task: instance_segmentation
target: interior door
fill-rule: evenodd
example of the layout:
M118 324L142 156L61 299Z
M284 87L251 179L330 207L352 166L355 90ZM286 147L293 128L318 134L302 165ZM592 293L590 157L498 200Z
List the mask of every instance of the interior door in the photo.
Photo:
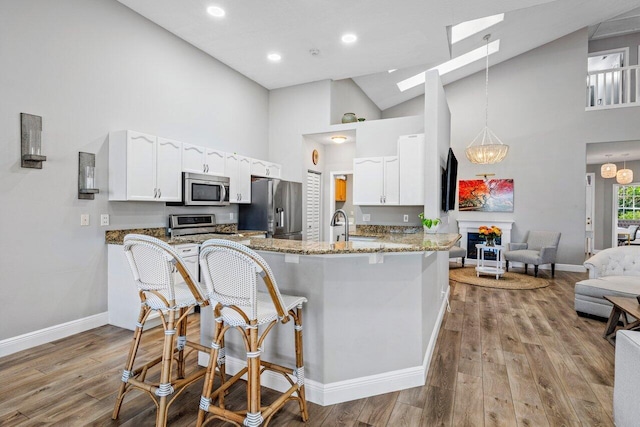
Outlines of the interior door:
M307 206L306 219L307 225L306 236L306 240L318 242L320 239L320 229L321 193L321 174L313 171L308 171L307 176L307 183L306 194Z

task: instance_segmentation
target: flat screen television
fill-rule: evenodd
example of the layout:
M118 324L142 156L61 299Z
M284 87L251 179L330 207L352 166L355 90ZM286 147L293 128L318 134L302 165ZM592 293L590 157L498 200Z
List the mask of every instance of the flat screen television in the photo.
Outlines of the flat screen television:
M442 210L446 212L455 208L456 191L457 183L457 175L458 163L453 151L450 147L449 149L447 159L446 169L444 169L442 177Z

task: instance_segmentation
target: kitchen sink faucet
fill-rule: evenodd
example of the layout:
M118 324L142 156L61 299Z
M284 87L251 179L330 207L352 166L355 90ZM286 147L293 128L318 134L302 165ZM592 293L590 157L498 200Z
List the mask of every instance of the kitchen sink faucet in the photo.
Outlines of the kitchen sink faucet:
M330 226L334 226L339 225L337 222L338 216L341 215L344 217L344 231L345 241L349 241L349 235L348 226L349 228L348 219L346 213L343 209L339 209L334 212L330 224ZM339 241L339 234L337 237L337 241Z

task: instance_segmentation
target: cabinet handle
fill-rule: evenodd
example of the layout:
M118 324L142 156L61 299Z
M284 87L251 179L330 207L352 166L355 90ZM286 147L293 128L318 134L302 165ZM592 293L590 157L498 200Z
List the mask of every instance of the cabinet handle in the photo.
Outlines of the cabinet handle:
M207 163L206 167L206 171L208 174L209 170L209 166Z
M157 190L158 192L157 188L154 188L154 199L157 198Z
M161 189L158 189L158 198L161 198Z
M206 172L206 164L203 164L203 173Z

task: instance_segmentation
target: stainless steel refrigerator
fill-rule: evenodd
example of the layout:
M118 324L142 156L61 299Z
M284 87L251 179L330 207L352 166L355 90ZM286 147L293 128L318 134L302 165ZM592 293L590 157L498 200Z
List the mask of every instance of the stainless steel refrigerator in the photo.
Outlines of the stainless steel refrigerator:
M244 204L239 206L238 230L266 230L269 237L284 239L302 240L302 184L300 183L268 178L252 178L251 189L251 204Z

